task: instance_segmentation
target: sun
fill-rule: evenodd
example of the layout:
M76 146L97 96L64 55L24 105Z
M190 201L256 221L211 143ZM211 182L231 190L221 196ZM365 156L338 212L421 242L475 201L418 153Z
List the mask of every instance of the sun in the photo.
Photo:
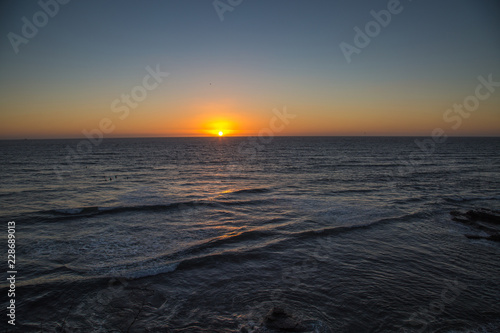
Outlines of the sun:
M221 131L219 131L218 134L219 136L223 136L225 134Z

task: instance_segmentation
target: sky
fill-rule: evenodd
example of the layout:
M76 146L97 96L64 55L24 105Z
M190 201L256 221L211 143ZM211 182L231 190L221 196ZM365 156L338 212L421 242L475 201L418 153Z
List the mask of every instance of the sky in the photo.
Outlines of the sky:
M106 137L143 137L212 136L221 131L230 136L249 136L264 133L275 135L417 135L428 136L438 127L448 135L500 136L500 43L500 3L495 0L385 0L381 1L315 0L177 0L173 1L89 0L24 0L4 0L0 8L0 139L77 138L99 131ZM278 113L292 115L277 126L274 122ZM459 109L465 103L469 103L468 110Z

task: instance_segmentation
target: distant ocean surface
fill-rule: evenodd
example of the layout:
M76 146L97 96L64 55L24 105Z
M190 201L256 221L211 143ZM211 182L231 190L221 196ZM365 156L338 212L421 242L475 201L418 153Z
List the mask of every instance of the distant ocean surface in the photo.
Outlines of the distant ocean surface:
M470 239L464 236L483 232L450 219L450 211L480 208L500 209L500 138L450 138L423 153L412 137L278 137L261 142L258 138L214 138L105 139L88 154L71 154L81 140L40 140L0 141L0 215L3 222L2 247L7 250L7 221L16 221L16 332L268 332L261 322L272 307L283 307L306 325L310 332L500 332L500 243L482 239ZM2 331L12 331L5 315L7 284L2 278Z

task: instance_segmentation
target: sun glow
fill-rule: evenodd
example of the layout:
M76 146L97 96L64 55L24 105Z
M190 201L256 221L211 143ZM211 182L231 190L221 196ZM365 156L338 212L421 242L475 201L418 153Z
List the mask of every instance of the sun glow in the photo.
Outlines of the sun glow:
M234 122L223 120L217 120L213 121L208 121L203 125L199 127L201 127L200 132L208 136L213 136L222 137L231 136L238 132L237 127Z

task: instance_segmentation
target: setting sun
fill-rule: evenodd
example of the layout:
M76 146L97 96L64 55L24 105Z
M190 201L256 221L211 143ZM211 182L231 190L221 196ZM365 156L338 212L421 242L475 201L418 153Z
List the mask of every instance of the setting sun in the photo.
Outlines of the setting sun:
M236 135L241 134L242 132L238 125L238 123L246 122L240 119L225 119L221 117L214 116L206 114L208 115L203 115L198 123L199 125L194 126L199 129L195 130L199 136L224 137Z

